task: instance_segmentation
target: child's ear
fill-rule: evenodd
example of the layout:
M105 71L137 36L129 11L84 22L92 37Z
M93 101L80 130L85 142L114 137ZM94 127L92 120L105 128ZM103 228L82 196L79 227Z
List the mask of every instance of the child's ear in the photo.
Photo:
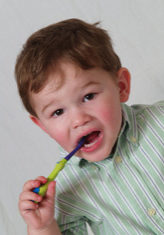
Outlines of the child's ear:
M118 80L118 84L120 95L120 102L122 102L122 103L127 101L129 97L130 91L130 79L131 77L129 72L128 69L121 67L123 68L120 68L117 74Z
M36 117L32 115L30 115L30 119L38 126L45 132L47 133L47 131L45 127L41 121Z

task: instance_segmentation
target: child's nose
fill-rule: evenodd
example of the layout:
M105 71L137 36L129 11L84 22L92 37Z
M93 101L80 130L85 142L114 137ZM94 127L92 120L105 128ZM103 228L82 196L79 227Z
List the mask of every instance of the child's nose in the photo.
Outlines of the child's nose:
M77 110L73 112L72 115L72 126L73 128L77 128L82 126L86 124L91 120L91 116L87 113L81 110Z

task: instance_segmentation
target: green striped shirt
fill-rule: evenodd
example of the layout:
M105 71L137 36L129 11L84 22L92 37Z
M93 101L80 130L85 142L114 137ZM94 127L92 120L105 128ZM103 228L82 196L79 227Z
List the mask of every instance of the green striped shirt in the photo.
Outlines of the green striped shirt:
M57 178L57 189L55 215L61 230L63 234L87 235L86 222L87 222L95 235L126 234L134 235L137 234L164 234L164 180L163 176L164 170L164 102L159 102L153 105L141 105L129 106L125 104L122 105L123 120L124 122L113 153L106 159L102 161L92 163L85 160L74 157L68 162L66 166Z

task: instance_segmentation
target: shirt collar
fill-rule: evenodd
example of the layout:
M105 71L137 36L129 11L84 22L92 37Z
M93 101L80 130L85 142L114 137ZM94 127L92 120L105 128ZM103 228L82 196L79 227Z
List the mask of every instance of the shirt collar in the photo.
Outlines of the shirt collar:
M125 126L122 134L126 137L128 141L132 143L134 145L138 145L138 134L137 123L135 109L132 107L125 104L122 104L122 108L123 120Z

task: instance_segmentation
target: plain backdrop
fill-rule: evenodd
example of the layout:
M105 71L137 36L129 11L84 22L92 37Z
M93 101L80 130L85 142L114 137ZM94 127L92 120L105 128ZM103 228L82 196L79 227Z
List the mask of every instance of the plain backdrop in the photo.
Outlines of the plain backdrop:
M47 176L53 168L59 156L59 150L57 144L30 121L28 114L24 109L17 93L17 89L14 76L14 67L16 58L28 36L40 28L61 20L72 18L78 18L92 23L100 21L102 26L109 32L113 40L115 50L120 57L123 65L129 69L132 77L131 94L128 104L135 104L139 103L150 104L155 102L164 98L164 0L57 0L0 0L0 175L0 235L22 235L26 234L26 226L18 211L17 205L20 192L25 181L32 179L39 175L43 175Z

